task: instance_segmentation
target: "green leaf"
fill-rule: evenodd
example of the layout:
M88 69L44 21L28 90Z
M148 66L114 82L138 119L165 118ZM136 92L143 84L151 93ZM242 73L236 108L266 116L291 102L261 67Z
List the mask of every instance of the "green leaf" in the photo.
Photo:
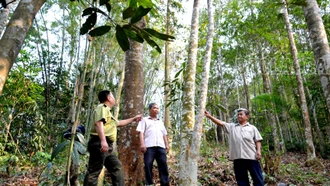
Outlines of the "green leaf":
M99 3L100 7L101 6L109 2L109 0L100 0Z
M70 141L66 141L60 144L55 147L53 152L52 153L50 162L51 161L57 156L57 154L61 152L67 144L69 144Z
M90 7L86 8L83 12L82 17L84 17L84 16L92 14L94 12L94 8Z
M111 12L111 8L112 8L110 4L108 3L105 4L107 9L109 13Z
M94 29L89 32L89 35L93 37L96 36L101 36L107 33L107 31L108 33L111 27L106 25L105 26L101 26Z
M151 35L162 40L169 41L171 39L175 39L175 37L168 35L160 33L154 30L149 28L147 28L143 29Z
M145 39L149 45L153 47L155 49L160 53L161 53L161 49L160 48L157 44L156 42L149 38Z
M121 26L117 25L116 28L116 38L118 43L124 52L125 51L126 51L130 49L130 46L129 41L126 34L124 30Z
M133 7L129 7L123 11L123 20L124 20L133 16L136 12L136 11Z
M83 24L81 29L80 30L80 34L83 35L87 33L95 24L97 20L97 15L95 11L94 13L93 13L87 18L85 23Z
M80 143L83 143L81 144L86 145L86 141L84 137L81 133L78 132L77 135L78 138Z
M125 29L124 27L124 30L127 36L132 39L140 43L143 43L144 41L145 40L133 31L129 29Z
M149 33L145 32L147 31L141 30L142 31L137 33L142 37L142 38L146 40L149 45L154 48L160 53L161 53L161 49L160 48L157 44L156 42L151 39L150 40Z
M74 143L75 147L80 154L86 154L86 148L83 144L78 141L74 141Z
M75 145L72 152L72 160L73 164L78 165L79 163L79 154L77 149Z
M139 6L139 7L133 17L132 16L130 23L131 21L131 25L132 24L136 23L142 19L142 17L146 15L151 9L152 8L144 8L141 6Z

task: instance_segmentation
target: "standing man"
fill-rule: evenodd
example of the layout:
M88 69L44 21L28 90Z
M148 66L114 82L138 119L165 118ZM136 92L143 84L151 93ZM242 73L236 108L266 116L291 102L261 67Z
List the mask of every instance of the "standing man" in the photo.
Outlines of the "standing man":
M205 111L205 116L213 122L218 125L222 126L225 132L229 134L229 150L230 152L229 159L233 160L234 166L234 171L237 183L240 186L249 186L248 172L250 172L251 178L252 176L254 186L263 186L264 184L261 167L259 161L257 161L261 159L261 144L262 138L257 128L248 122L249 114L249 110L242 108L237 110L238 113L237 118L239 123L227 123L215 118Z
M153 172L152 174L153 164L155 158L157 163L159 173L161 186L169 186L169 176L167 164L167 159L166 154L169 149L167 138L167 132L165 127L163 123L157 116L159 112L159 106L155 103L149 103L149 116L142 119L139 123L136 130L139 132L140 143L140 147L141 151L144 155L145 173L146 185L154 185L153 178Z
M117 136L117 127L122 127L127 125L135 121L136 122L140 121L143 115L138 115L134 117L124 120L117 121L111 114L110 110L115 104L115 99L112 93L108 90L104 90L98 93L98 98L100 103L94 111L93 119L94 125L93 124L90 132L91 136L88 145L88 150L90 154L87 173L84 180L84 186L97 186L98 177L104 165L110 174L112 181L112 185L117 186L125 186L124 174L121 163L117 156L113 152L113 144L116 140Z

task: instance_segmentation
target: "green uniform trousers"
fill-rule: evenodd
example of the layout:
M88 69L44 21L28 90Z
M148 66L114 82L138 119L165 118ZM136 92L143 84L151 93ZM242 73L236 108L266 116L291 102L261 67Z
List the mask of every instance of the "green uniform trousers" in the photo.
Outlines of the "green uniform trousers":
M109 151L107 152L102 152L100 151L101 147L101 143L99 137L97 136L92 135L90 140L88 144L88 149L90 156L89 160L87 173L86 173L84 181L84 186L97 186L98 178L99 175L104 165L110 174L113 186L123 186L125 185L124 174L121 163L117 156L112 152L113 150L113 146L112 148L113 143L111 141L107 140L109 147Z

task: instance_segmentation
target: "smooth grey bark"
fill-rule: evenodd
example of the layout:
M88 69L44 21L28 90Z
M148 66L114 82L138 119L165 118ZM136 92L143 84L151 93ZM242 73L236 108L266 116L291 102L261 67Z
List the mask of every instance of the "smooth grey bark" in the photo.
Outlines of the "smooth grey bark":
M305 131L305 135L307 147L307 152L308 160L306 161L314 160L316 157L314 144L312 134L311 124L310 122L309 115L306 98L304 88L303 82L301 74L299 62L298 58L298 54L293 35L290 21L289 20L289 16L287 8L287 5L285 0L281 0L284 6L284 17L289 39L291 52L293 59L293 63L296 76L296 80L298 85L298 90L300 101L303 120Z
M20 51L26 37L26 35L30 28L35 18L35 16L45 2L47 0L21 0L18 5L13 14L0 41L0 49L1 47L0 54L0 94L2 94L3 89L5 82L10 70L14 63Z
M191 146L191 150L188 159L189 173L187 173L190 177L191 182L187 182L188 185L198 185L198 179L197 181L198 173L198 164L200 153L200 149L202 138L201 138L203 134L204 114L206 103L209 78L210 65L211 61L211 57L213 45L214 27L214 12L212 2L212 0L207 0L208 10L208 26L206 46L206 50L205 52L201 83L200 88L200 96L198 102L198 108L196 117L195 122L194 131L192 137Z
M330 49L325 29L320 12L320 10L316 0L306 0L307 6L303 7L304 14L306 21L309 33L310 38L312 43L314 58L317 70L321 83L329 114L330 112L330 75L329 77L330 71Z

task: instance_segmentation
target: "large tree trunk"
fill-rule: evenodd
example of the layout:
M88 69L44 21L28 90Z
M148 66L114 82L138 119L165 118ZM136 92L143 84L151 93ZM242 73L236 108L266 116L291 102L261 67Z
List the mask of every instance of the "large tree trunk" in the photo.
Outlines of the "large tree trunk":
M315 149L313 141L311 125L309 117L308 109L304 89L303 82L300 70L300 68L297 51L294 40L291 25L289 19L286 2L285 0L281 0L285 7L284 10L284 16L287 30L290 44L291 51L293 59L293 63L295 71L297 83L298 85L298 89L300 100L301 108L303 119L305 130L305 135L307 147L307 154L308 158L307 162L316 158L315 151Z
M325 98L328 110L330 113L330 75L329 77L330 69L330 50L328 41L324 25L320 14L320 10L316 0L306 0L307 4L303 9L304 10L304 14L309 32L310 38L312 42L312 46L314 55L314 58L316 65L319 77L320 77L321 83Z
M184 80L185 84L183 90L183 104L181 130L180 154L179 173L179 179L178 184L184 186L191 185L191 167L189 167L189 159L191 150L191 146L192 134L195 122L195 108L194 110L195 102L195 87L196 65L197 58L198 40L198 36L199 14L199 0L194 0L192 17L190 38L188 54L188 58Z
M144 89L144 77L143 72L142 53L143 45L130 39L130 49L125 54L126 65L125 72L125 77L123 89L123 107L122 118L125 119L142 113L144 107L143 103ZM126 181L126 185L136 185L144 180L144 170L143 155L140 151L138 132L137 134L136 129L137 124L131 124L119 129L118 151L119 157L123 165ZM136 24L141 28L145 28L145 20L143 19Z
M10 70L16 59L19 53L25 39L26 35L30 28L35 18L35 16L46 0L21 0L18 5L12 16L0 41L0 49L1 47L0 54L0 94L2 94L3 89L5 82Z

